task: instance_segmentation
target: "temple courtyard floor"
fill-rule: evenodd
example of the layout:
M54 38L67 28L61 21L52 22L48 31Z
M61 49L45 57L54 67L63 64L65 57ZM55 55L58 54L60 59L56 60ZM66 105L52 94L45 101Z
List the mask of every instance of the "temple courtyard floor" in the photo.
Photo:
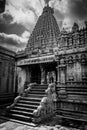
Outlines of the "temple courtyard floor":
M24 124L9 120L3 119L5 118L0 118L0 130L87 130L87 127L83 128L81 126L77 128L76 129L76 125L75 128L71 122L71 126L64 126L68 124L67 123L63 123L65 124L63 125L64 124L60 125L59 126L58 117L54 117L53 119L49 119L49 120L45 122L35 126L32 126L32 123L28 124Z

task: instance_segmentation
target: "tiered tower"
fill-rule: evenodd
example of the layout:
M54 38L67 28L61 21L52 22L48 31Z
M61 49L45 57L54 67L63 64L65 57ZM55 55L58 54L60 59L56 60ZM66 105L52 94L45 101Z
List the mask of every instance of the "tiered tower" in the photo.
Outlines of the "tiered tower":
M44 7L42 15L40 16L31 35L30 36L28 43L26 47L26 49L25 49L27 54L37 54L39 50L42 53L48 53L52 52L53 49L51 49L57 46L57 41L60 31L57 23L55 18L53 14L54 14L54 10L47 4L47 5L48 6Z

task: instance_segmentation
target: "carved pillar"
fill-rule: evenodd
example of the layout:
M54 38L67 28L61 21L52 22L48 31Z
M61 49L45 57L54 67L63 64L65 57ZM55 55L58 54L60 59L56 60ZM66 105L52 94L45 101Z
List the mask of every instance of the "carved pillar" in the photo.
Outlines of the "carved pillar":
M29 83L31 82L31 68L32 67L28 66L26 68L26 82Z
M13 91L15 94L16 95L18 87L18 84L16 83L17 81L16 76L17 78L17 66L15 61L14 66L14 71L13 69L14 73L14 82L13 80L14 84Z
M65 62L66 62L64 57L60 59L60 64L58 65L59 69L59 83L61 84L65 84L66 82L66 66Z
M75 80L74 76L75 78L74 74L75 75L76 72L73 71L75 71L74 67L75 69L74 64L74 60L72 56L68 56L70 57L67 57L67 83L69 84L73 84Z
M12 64L12 83L11 81L12 88L12 92L14 92L14 86L15 88L14 84L15 86L15 80L14 82L15 76L15 64Z
M58 64L59 66L59 59L57 62L57 68L56 66L57 72L57 84L59 84L59 69Z
M82 54L81 59L81 72L82 82L87 84L87 59L85 54Z
M63 66L59 66L59 80L60 84L65 84L66 82L66 66L65 65Z
M60 63L57 68L58 72L58 84L59 90L58 94L60 98L66 98L66 69L65 58L61 58L60 61Z
M41 73L41 84L45 84L46 80L46 73L45 68L41 63L40 67Z
M74 71L73 69L74 73L73 76L74 74L74 82L79 83L81 83L81 62L79 56L80 55L76 55L73 62Z
M27 65L26 70L26 82L29 82L29 69Z

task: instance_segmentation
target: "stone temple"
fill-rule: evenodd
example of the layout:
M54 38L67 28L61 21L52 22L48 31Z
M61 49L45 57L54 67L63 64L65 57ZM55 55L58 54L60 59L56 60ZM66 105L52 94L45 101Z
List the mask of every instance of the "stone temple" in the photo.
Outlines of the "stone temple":
M18 52L15 57L16 61L16 68L17 76L16 89L18 89L17 93L19 93L19 96L15 99L13 104L9 107L8 106L9 115L7 115L11 118L30 122L30 121L35 122L39 122L55 114L59 115L62 118L66 118L74 120L85 121L87 121L87 22L85 22L85 28L81 29L79 29L79 25L75 22L73 26L71 32L67 32L64 28L61 32L54 16L54 10L47 4L48 5L44 7L42 14L38 19L38 20L31 34L27 45L24 51Z

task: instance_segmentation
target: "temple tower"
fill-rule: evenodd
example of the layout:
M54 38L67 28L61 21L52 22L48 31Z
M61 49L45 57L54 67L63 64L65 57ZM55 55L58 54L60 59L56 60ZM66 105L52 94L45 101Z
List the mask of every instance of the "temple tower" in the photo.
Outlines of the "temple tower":
M27 54L31 54L32 56L32 52L38 53L38 51L43 52L41 53L45 52L43 53L48 52L52 52L53 48L57 46L57 42L58 36L60 32L58 25L54 16L54 10L47 4L46 8L45 6L44 8L41 16L39 17L37 22L34 28L34 29L31 34L27 45L26 48L26 52Z

